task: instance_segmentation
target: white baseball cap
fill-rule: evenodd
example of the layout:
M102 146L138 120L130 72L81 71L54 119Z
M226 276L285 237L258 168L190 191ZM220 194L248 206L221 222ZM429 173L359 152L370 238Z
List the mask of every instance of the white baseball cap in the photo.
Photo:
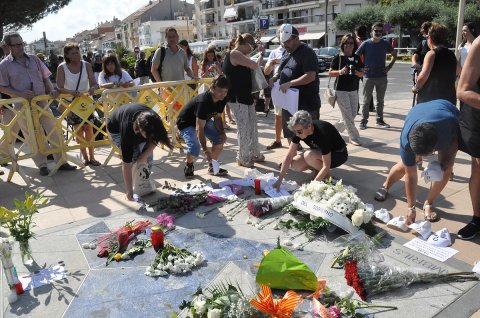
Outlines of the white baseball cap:
M299 34L298 30L292 25L290 24L282 24L280 27L279 35L279 39L281 43L283 43L287 41L291 38L292 34L294 36L298 36Z
M434 233L428 238L427 242L435 246L443 247L447 247L451 245L452 243L450 234L447 228L444 228Z

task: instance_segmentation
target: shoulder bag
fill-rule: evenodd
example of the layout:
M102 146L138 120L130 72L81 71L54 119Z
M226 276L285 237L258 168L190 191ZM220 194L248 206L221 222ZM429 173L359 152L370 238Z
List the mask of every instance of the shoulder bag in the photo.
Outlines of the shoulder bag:
M331 77L330 76L329 79L327 87L324 94L324 97L327 101L333 108L335 107L336 99L337 99L336 92L336 88L338 84L338 80L336 81L333 90L330 86ZM338 68L340 71L341 67L341 58L339 53L339 66Z
M74 113L75 112L70 111L67 116L66 118L67 124L72 126L77 125L82 123L83 119ZM75 90L76 91L78 90L79 84L81 80L83 69L83 61L81 61L81 66L79 76Z

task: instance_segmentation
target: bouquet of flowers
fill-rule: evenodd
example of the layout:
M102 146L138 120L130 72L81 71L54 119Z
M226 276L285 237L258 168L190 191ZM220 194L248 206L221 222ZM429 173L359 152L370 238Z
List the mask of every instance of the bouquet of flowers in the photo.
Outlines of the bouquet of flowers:
M170 215L166 213L163 213L156 217L156 219L158 223L162 228L163 231L169 231L174 229L175 228L173 216Z
M408 286L412 284L425 283L430 283L474 281L479 281L474 272L468 272L448 273L444 274L418 271L415 272L385 265L369 265L366 263L359 264L354 260L345 262L345 278L348 285L353 287L361 299L365 301L367 297L387 292L396 289Z
M371 238L361 232L356 233L351 235L347 235L337 238L333 243L339 243L346 246L338 252L331 265L331 268L338 264L342 269L345 266L346 262L354 260L358 263L364 262L369 258L374 258L375 263L383 260L383 256L377 251L376 246L380 243L382 238L387 232L382 232Z
M35 235L31 230L31 228L34 224L32 220L34 214L38 212L39 207L47 203L48 199L37 193L31 194L27 192L25 194L25 200L22 202L16 199L15 200L15 209L11 210L3 206L0 207L0 224L8 228L11 236L18 242L26 242Z
M294 197L291 195L285 196L274 198L265 198L249 200L247 202L247 208L250 214L256 217L260 217L275 210L282 208L293 201Z
M191 252L184 248L179 248L168 242L166 242L163 248L158 251L155 258L150 266L146 268L145 275L154 277L159 276L165 276L169 274L169 272L178 274L190 272L193 268L201 265L205 259L201 253L197 252Z
M143 231L152 224L149 220L142 220L134 223L131 221L127 222L124 226L117 230L96 239L96 244L99 248L98 257L104 257L108 256L106 264L107 266L116 256L117 258L121 257L121 252L127 248L128 244L133 237ZM85 248L94 248L96 247L94 242L90 243L81 244Z
M207 288L204 292L200 287L196 292L192 301L183 300L182 304L179 306L180 310L188 311L188 317L199 318L254 318L267 317L249 304L249 299L245 295L238 285L236 286L230 283L220 283Z
M356 194L357 190L353 187L344 185L341 180L335 183L328 179L326 182L313 181L302 186L294 195L294 201L293 205L297 208L307 213L319 216L350 233L356 232L360 227L373 234L376 230L371 223L371 219L374 215L373 210L370 206L364 204Z
M159 198L157 202L157 211L167 210L171 212L183 212L192 211L198 206L207 202L208 195L208 191L201 191L193 193L187 193L179 189L176 189L175 193L166 197Z

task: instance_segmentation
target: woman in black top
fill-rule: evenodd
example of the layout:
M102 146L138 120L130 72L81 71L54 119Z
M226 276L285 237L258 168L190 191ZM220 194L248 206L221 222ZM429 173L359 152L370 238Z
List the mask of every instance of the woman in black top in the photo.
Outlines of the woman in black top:
M142 104L135 103L121 106L116 109L107 119L107 129L113 141L121 151L123 176L126 189L126 198L131 201L133 200L132 164L135 162L148 162L149 168L151 168L153 157L153 151L158 144L162 144L171 149L173 148L160 116L147 106Z
M249 58L249 54L258 46L251 34L245 33L237 37L235 43L235 48L226 55L223 65L223 72L231 84L229 92L229 104L235 115L237 122L237 137L239 148L237 155L237 161L238 165L246 167L253 167L255 162L261 162L265 160L264 156L259 153L257 121L252 92L252 78L251 71L256 70L261 62L261 57L256 63ZM263 47L260 43L257 50L263 54Z
M295 171L304 171L312 168L318 171L318 173L314 180L320 181L326 178L330 177L330 169L338 167L347 161L348 157L347 148L345 142L339 133L333 125L325 121L319 120L313 120L310 114L306 111L301 110L296 112L289 121L288 126L295 134L290 145L289 150L282 164L279 176L273 187L279 190L284 177L290 167ZM301 140L311 148L298 156L297 154L298 146Z
M417 103L421 103L437 99L449 100L452 104L456 104L456 99L455 82L459 67L455 55L445 45L448 32L447 28L443 25L436 23L432 23L428 32L427 41L430 50L425 56L422 69L418 76L416 85L411 90L418 95Z
M350 139L350 143L360 147L359 136L359 132L355 126L354 119L357 114L358 102L358 95L359 81L363 76L363 64L358 55L354 54L357 48L357 45L353 34L347 34L342 38L340 46L342 53L334 57L329 72L329 77L338 77L335 82L337 101L346 128Z

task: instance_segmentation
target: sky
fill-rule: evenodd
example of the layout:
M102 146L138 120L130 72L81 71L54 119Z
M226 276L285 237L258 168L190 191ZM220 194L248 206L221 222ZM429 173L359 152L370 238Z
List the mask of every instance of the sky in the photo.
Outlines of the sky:
M150 0L72 0L69 4L54 14L49 15L36 23L30 28L24 28L19 31L22 37L27 43L43 37L43 32L46 32L47 39L52 41L59 40L64 40L68 37L72 37L75 34L84 30L92 29L100 22L111 21L115 17L121 20L140 8L147 4Z

